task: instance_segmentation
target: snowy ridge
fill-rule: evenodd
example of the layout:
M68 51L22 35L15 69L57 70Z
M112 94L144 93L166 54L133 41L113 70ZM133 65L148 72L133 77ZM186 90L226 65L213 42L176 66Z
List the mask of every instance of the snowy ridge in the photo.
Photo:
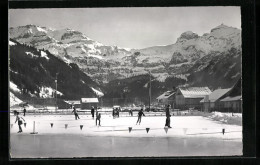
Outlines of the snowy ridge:
M14 28L10 28L9 33L11 38L23 43L34 46L39 49L44 49L48 51L68 63L67 59L71 59L69 63L76 63L88 75L98 82L106 82L115 79L121 79L131 76L143 74L145 69L149 69L157 77L159 81L164 81L168 76L184 74L201 59L208 56L214 52L220 52L215 54L215 56L219 56L223 52L227 52L231 49L234 48L241 51L241 30L223 25L218 26L201 36L191 31L188 31L181 34L176 43L167 45L156 46L143 49L139 49L121 48L114 45L113 46L105 45L97 41L88 38L87 35L72 29L65 29L55 30L50 28L35 26L37 25L27 25ZM192 71L198 72L203 71L207 67L206 63L210 61L213 57L212 55L203 63ZM103 72L109 75L107 76L103 76Z

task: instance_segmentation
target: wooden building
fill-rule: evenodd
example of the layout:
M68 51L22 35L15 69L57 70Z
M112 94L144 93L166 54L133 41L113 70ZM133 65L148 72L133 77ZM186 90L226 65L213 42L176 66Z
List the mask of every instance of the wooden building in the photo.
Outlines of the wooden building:
M69 104L69 108L75 107L76 108L81 108L81 104L80 100L66 100L68 101L64 101Z
M177 92L171 91L167 91L165 92L156 98L158 104L161 105L165 105L170 104L172 108L173 106L174 108L175 100L175 93Z
M210 94L211 92L211 90L207 87L180 87L182 88L178 88L175 96L176 106L175 108L180 109L188 109L190 108L201 109L201 104L200 102L205 96Z
M98 99L99 98L81 98L81 109L91 109L91 106L97 107L99 102Z
M224 103L220 101L222 99L227 95L231 88L227 88L229 89L218 89L214 91L210 94L204 97L200 102L202 105L202 109L204 112L219 111L223 111Z
M224 111L227 112L242 113L243 109L242 108L242 79L240 78L232 88L226 97L221 100L220 101L224 103Z

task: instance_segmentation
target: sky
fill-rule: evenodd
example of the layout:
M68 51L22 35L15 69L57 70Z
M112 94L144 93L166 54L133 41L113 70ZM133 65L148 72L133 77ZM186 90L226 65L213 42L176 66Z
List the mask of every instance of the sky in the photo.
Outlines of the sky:
M14 27L32 24L57 29L63 29L68 28L79 31L94 40L106 45L116 45L125 48L134 48L139 49L153 46L174 44L179 36L186 31L191 31L201 36L205 33L209 33L210 30L221 24L241 29L241 20L240 7L143 7L135 8L133 7L129 8L63 8L55 9L51 8L47 9L9 9L9 27Z

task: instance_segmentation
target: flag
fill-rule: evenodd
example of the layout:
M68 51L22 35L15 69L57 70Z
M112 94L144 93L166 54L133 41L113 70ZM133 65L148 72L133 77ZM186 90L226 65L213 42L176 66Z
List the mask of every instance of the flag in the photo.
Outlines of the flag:
M150 128L146 128L147 134L149 132Z
M133 127L129 127L129 134L131 132L132 128Z

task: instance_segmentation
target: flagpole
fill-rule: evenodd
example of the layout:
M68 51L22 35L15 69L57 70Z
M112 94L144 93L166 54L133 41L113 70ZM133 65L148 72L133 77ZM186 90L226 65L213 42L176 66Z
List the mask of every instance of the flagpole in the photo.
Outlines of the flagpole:
M149 92L149 112L151 109L151 74L149 70L150 79L150 83Z

